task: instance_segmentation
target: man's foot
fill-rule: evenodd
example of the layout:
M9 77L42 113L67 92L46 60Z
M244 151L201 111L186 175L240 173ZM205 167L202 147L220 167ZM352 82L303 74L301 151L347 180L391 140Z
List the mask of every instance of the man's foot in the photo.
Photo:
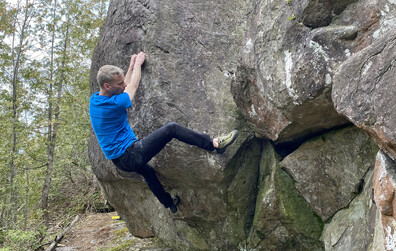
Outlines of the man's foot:
M224 153L224 152L228 146L230 146L235 141L238 136L238 131L236 130L234 130L228 134L227 135L218 137L218 142L217 140L218 146L218 147L214 149L219 153Z
M180 198L176 195L174 199L173 197L173 204L169 207L171 212L175 214L178 210L177 207L180 202Z

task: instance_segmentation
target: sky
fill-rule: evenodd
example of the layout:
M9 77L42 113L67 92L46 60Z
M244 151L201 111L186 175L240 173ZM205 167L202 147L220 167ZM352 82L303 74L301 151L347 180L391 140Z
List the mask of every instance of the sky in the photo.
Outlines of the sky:
M16 5L18 0L6 0L6 2L11 4Z

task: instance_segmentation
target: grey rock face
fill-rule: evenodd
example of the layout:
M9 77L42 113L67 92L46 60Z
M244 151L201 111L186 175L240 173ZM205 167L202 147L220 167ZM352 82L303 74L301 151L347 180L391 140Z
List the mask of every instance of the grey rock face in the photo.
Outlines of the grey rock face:
M296 182L295 186L320 217L325 221L335 214L338 210L348 206L349 202L359 193L359 188L367 171L374 166L375 156L378 151L377 145L365 134L356 128L352 127L336 132L328 133L313 139L305 143L295 151L289 155L281 162L281 166L291 175Z
M254 4L248 17L248 23L241 49L242 62L236 73L237 78L232 87L235 102L254 130L258 137L264 137L279 142L294 140L305 135L347 124L345 118L334 111L333 102L331 98L331 91L334 75L340 65L352 55L366 47L396 24L395 19L395 8L386 1L379 1L374 4L370 1L295 1L260 1Z
M396 158L396 84L394 77L396 74L395 62L396 54L396 29L390 31L367 48L356 54L344 63L340 68L335 76L332 94L336 109L340 113L345 115L348 119L371 135L385 151L389 153L391 157Z
M143 50L147 53L141 84L134 100L129 118L131 125L138 137L142 138L169 121L176 121L192 129L208 133L213 136L238 128L242 132L237 142L221 156L175 142L171 143L151 162L164 186L173 195L178 194L182 199L179 210L179 215L174 216L157 202L141 178L122 178L110 161L106 161L93 135L90 145L90 157L93 163L93 170L110 202L125 220L129 229L134 235L144 237L156 235L167 244L182 249L234 249L245 237L245 229L251 220L250 216L254 207L256 183L248 180L256 180L256 175L253 169L257 170L260 153L260 144L250 142L249 146L240 147L248 136L243 121L229 91L231 80L236 69L238 41L242 40L241 23L246 12L239 2L219 1L211 4L192 1L171 1L167 2L139 1L113 1L110 6L107 19L94 55L91 74L91 91L98 91L94 76L101 65L112 64L126 69L131 54ZM244 199L233 198L243 192ZM248 185L241 186L239 179L244 180ZM251 171L246 171L242 166L246 166ZM238 155L236 151L245 153Z
M316 28L330 25L333 19L334 14L339 15L348 5L352 3L357 2L357 0L346 0L328 1L330 0L318 1L307 0L301 1L296 1L290 0L289 3L291 5L295 15L296 19L308 27Z
M348 208L343 209L336 213L329 224L326 224L321 238L324 242L326 250L342 251L347 250L354 251L369 250L370 245L373 249L372 245L373 241L376 219L377 205L373 203L372 188L373 169L371 168L364 178L363 189L362 193L360 194L350 203ZM379 250L377 245L374 250Z
M248 241L247 250L323 250L323 245L319 240L323 225L323 223L306 201L294 187L294 182L292 178L280 168L279 159L273 146L268 142L264 142L263 147L263 152L261 157L257 200L254 218Z
M369 138L356 128L338 129L352 123L364 130L391 156L395 157L395 90L392 75L394 71L394 32L389 32L396 24L396 5L386 0L288 1L243 1L235 0L203 1L182 0L170 1L131 0L125 1L115 0L110 3L108 15L92 60L91 79L91 92L99 91L95 79L99 66L112 63L126 70L131 54L144 50L147 54L140 86L128 115L129 122L138 137L142 138L169 121L175 121L195 130L215 136L237 128L241 133L237 141L221 156L173 141L150 162L167 190L181 198L179 212L174 216L158 202L139 175L118 172L110 160L106 160L93 134L90 139L89 152L93 170L106 197L125 221L132 234L141 237L156 236L174 250L340 250L351 247L372 248L382 247L381 236L372 239L374 206L370 201L369 192L371 185L369 177L377 148ZM295 144L313 136L318 136L303 144L296 150ZM368 216L368 220L359 220Z
M291 1L301 5L298 9L288 5L287 1L261 1L253 9L249 17L241 52L242 61L237 73L237 77L232 87L232 91L235 101L242 113L251 124L258 137L265 137L278 142L288 141L312 133L346 124L346 120L335 112L331 99L331 87L334 71L340 62L344 61L348 56L344 51L351 51L354 46L354 39L357 35L358 29L353 23L322 27L315 29L311 29L291 17L297 12L315 13L321 16L320 12L311 10L310 8L326 10L331 13L331 7L324 9L319 6L314 7L316 1L309 2ZM271 11L269 10L282 9L282 11ZM326 113L326 117L321 115Z

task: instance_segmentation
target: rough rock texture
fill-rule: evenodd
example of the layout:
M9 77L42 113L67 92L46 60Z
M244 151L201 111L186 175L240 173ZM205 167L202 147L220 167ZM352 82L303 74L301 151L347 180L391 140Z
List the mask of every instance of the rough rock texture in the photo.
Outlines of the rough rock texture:
M384 242L385 250L395 250L396 248L396 201L395 197L396 187L396 163L391 159L384 152L379 152L376 159L373 185L374 193L374 200L378 207L380 226L378 230L381 233L377 233L383 236Z
M395 5L384 1L373 2L369 0L353 1L254 1L247 22L247 26L242 44L241 53L242 60L236 73L236 80L231 88L236 103L254 130L257 136L269 138L278 142L294 140L299 137L345 124L345 119L334 111L331 95L331 89L334 75L340 65L349 57L372 43L373 39L377 38L395 25Z
M372 188L373 168L371 168L364 177L364 181L362 184L362 193L355 197L349 205L349 207L341 210L336 213L329 224L326 224L321 238L324 242L325 246L325 250L343 251L347 250L352 251L371 250L379 250L373 248L372 242L373 243L377 209L376 204L373 203Z
M353 40L356 36L358 29L354 24L323 27L313 30L291 18L294 14L293 7L288 5L286 1L259 1L252 11L248 18L248 24L242 46L242 60L236 75L236 80L231 88L236 103L253 127L257 136L270 138L279 142L290 140L327 129L346 124L346 120L335 112L333 106L330 95L333 72L336 65L346 59L347 55L343 51L352 50ZM302 11L308 15L313 15L318 12L311 12L308 5L301 6ZM326 118L323 114L327 114Z
M323 227L323 223L314 211L294 187L294 182L292 178L280 168L279 159L273 146L268 142L264 142L260 168L257 200L253 224L248 239L247 250L321 250L324 246L319 240L320 235Z
M252 210L254 206L256 184L245 180L255 179L260 155L260 144L251 142L247 147L240 147L249 134L243 132L245 126L229 91L232 74L235 72L237 56L235 52L241 39L240 20L243 20L244 10L236 0L232 5L229 1L207 3L183 0L166 2L142 1L113 1L109 8L109 14L93 58L91 85L93 91L99 90L94 78L98 68L104 64L112 64L126 68L131 54L143 49L147 54L142 80L131 111L130 122L138 137L143 137L169 121L176 121L194 130L205 131L213 136L237 128L242 132L237 143L221 156L175 142L171 143L152 163L167 190L181 197L180 215L173 216L157 202L141 179L121 179L110 161L105 160L95 140L90 144L90 157L93 161L93 170L110 201L127 222L128 227L134 235L145 237L155 235L172 245L185 249L207 249L211 247L225 249L234 247L245 238L244 232L251 219ZM234 199L242 192L245 199ZM243 187L238 182L247 182ZM246 172L242 166L252 170ZM243 154L236 154L238 148ZM225 2L229 6L224 10Z
M394 159L396 159L396 85L395 77L396 73L396 29L393 29L364 50L356 54L341 65L334 79L333 92L333 98L337 111L345 116L356 125L369 133L378 143Z
M293 178L296 182L296 188L308 202L320 217L325 222L339 210L348 206L350 202L359 192L360 187L368 170L374 166L375 156L378 151L378 147L366 134L354 127L350 127L339 131L325 134L306 142L295 151L286 157L280 164Z
M290 1L291 6L298 21L299 21L308 27L316 28L324 26L328 26L332 22L333 18L333 14L339 15L348 5L357 1L358 0L341 0L331 1L327 0L321 1L316 1L304 0L302 1Z
M168 0L159 1L143 0L113 0L110 5L107 18L93 56L90 83L92 93L98 90L95 78L98 68L105 64L115 64L126 70L131 54L144 50L147 54L141 84L129 113L129 122L138 137L142 138L169 121L175 121L197 131L204 131L213 136L238 128L241 133L236 143L222 155L211 153L173 141L151 162L164 186L170 193L179 195L182 200L177 214L173 215L155 199L140 176L117 171L111 162L105 159L93 134L90 139L89 152L93 170L106 197L123 218L132 234L141 237L156 236L174 250L325 250L382 250L394 234L382 220L389 215L390 198L375 199L380 209L374 218L376 206L370 202L371 175L376 147L358 128L365 130L390 157L395 157L395 85L392 76L394 72L394 43L396 20L396 2L388 0L345 0L329 1L220 0L216 1ZM382 195L394 194L392 186L382 186ZM374 175L374 183L386 181L383 176ZM395 163L387 158L388 167ZM355 124L357 128L343 128Z

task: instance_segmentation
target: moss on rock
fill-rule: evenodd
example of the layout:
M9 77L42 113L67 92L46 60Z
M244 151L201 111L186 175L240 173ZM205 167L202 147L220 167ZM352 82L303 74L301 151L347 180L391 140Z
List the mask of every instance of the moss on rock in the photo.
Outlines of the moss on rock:
M306 201L298 192L295 188L293 179L279 167L279 158L276 153L273 146L270 142L264 142L262 156L260 164L259 187L253 224L248 240L248 248L258 250L323 250L323 244L319 239L321 235L323 227L323 223Z
M278 192L279 204L279 208L282 212L285 218L285 222L292 229L296 232L304 235L314 239L319 239L321 235L324 225L319 216L315 212L308 204L305 200L298 192L295 188L293 179L286 173L282 170L278 169L276 173L276 180Z

